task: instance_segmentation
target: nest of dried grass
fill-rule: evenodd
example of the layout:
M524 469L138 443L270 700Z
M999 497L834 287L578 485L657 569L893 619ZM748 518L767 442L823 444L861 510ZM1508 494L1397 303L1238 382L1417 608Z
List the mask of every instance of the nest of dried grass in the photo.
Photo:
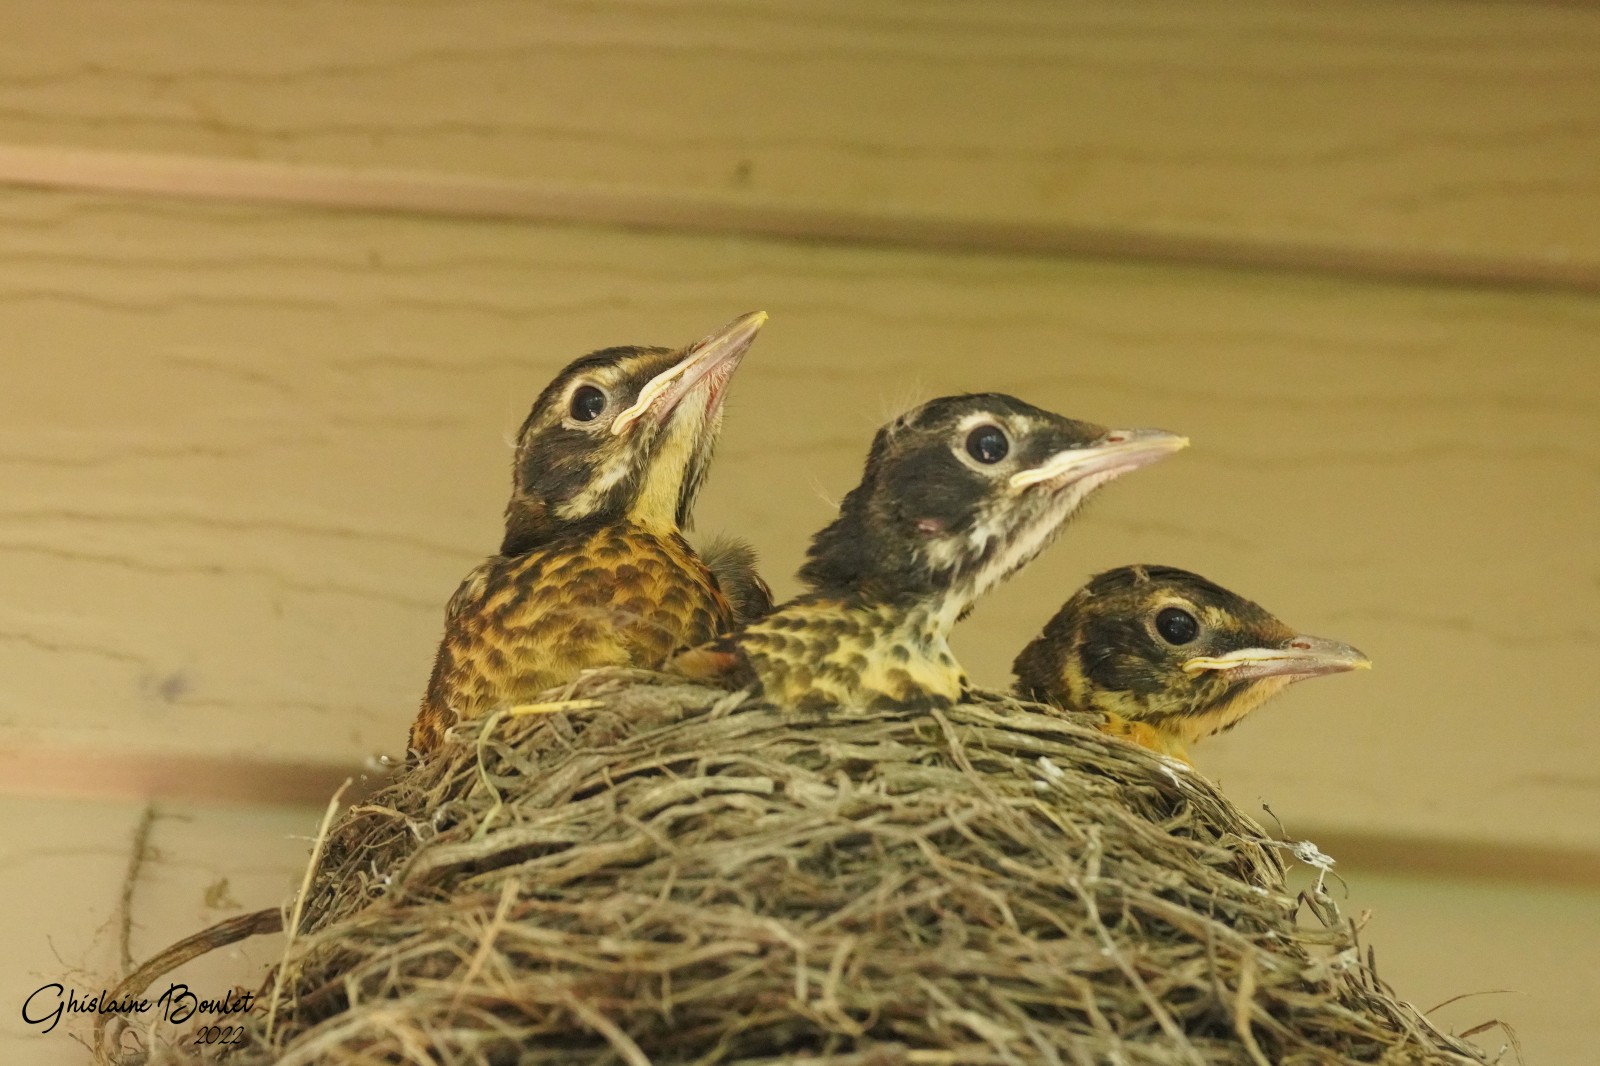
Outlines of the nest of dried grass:
M1437 1030L1386 988L1322 885L1298 895L1287 888L1280 844L1198 775L1038 706L994 696L941 713L850 713L805 718L711 690L621 670L592 676L562 694L582 710L473 722L441 759L406 771L346 814L325 839L286 954L250 1024L254 1041L234 1061L597 1064L691 1063L946 1064L1480 1063L1482 1052Z

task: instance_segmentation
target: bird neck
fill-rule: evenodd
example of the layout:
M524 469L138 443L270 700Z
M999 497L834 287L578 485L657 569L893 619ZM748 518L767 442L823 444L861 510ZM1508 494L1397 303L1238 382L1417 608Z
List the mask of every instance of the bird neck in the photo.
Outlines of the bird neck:
M581 524L557 519L542 501L514 497L507 507L505 515L505 530L499 554L508 557L526 554L571 534Z
M554 521L542 512L529 508L512 508L507 510L505 534L499 552L500 556L511 557L525 555L557 544L588 540L605 531L620 531L653 538L659 541L687 545L676 528L660 529L617 515L593 516L582 519Z
M898 629L922 631L942 641L947 640L955 623L965 610L965 603L947 589L927 588L907 589L902 586L873 582L843 589L817 588L800 598L818 604L834 604L842 612L880 619Z

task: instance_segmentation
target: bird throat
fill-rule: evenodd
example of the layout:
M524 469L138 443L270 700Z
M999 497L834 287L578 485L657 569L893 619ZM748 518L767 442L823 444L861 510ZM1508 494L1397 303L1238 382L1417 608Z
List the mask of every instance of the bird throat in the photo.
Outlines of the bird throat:
M1255 680L1233 688L1223 697L1186 713L1170 715L1161 720L1157 728L1164 733L1180 738L1187 743L1193 743L1215 734L1229 730L1245 717L1274 696L1294 680L1286 675Z
M688 528L694 500L710 458L720 425L720 417L709 417L706 408L707 400L696 393L686 398L662 431L627 509L627 518L633 524L661 535L675 534L682 528Z

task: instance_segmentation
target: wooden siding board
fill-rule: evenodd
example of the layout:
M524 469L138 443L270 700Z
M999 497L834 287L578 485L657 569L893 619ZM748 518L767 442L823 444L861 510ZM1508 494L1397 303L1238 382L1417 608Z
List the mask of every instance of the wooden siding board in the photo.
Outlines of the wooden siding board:
M1237 731L1198 749L1199 763L1249 807L1263 799L1294 827L1586 851L1600 849L1600 788L1594 775L1600 659L1591 654L1600 580L1590 548L1600 531L1600 376L1595 369L1600 304L1588 296L1515 294L1279 277L1253 272L809 247L751 241L13 192L0 195L0 306L6 308L8 387L0 396L0 678L7 759L136 756L295 765L302 785L400 748L455 581L496 542L511 434L533 395L567 359L604 343L683 341L740 311L765 306L774 316L734 389L724 443L700 513L703 530L732 529L756 541L778 592L787 593L805 542L856 478L873 428L903 406L945 391L1001 388L1077 416L1184 430L1192 451L1114 486L1023 580L1004 587L957 631L957 647L980 682L1003 683L1009 659L1089 571L1138 560L1186 565L1235 587L1303 628L1353 641L1375 657L1374 672L1301 685Z
M521 190L577 190L586 217L611 211L618 221L730 224L839 231L853 216L909 239L947 229L958 240L1137 249L1356 266L1595 284L1600 268L1600 11L1586 5L1274 2L1216 11L1182 3L1039 5L766 0L756 5L486 1L436 6L389 2L216 4L33 0L8 6L0 53L0 145L193 156L202 185L205 159L511 182ZM79 181L118 168L114 157L78 161ZM28 180L29 165L12 159L12 180ZM215 183L246 180L219 169Z

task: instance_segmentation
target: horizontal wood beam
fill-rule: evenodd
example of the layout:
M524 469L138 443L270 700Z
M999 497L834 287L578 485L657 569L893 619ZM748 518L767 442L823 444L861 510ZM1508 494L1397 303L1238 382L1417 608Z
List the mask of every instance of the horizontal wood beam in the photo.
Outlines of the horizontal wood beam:
M1332 242L1321 244L1132 227L1096 226L1050 220L1004 220L917 213L881 207L856 209L786 200L732 199L714 194L645 187L563 186L454 174L356 170L259 161L0 144L0 185L475 219L583 225L707 235L727 235L940 251L1049 255L1316 273L1394 281L1600 292L1600 259L1566 261L1399 246L1383 249Z
M1324 829L1313 825L1307 827L1303 837L1317 844L1320 850L1336 858L1336 870L1348 869L1392 871L1412 876L1464 881L1520 882L1600 888L1600 851L1530 845L1501 840L1490 842L1381 833L1353 834L1332 825Z
M235 805L322 806L346 781L352 784L346 794L351 803L380 782L386 771L382 765L287 763L233 756L152 752L137 753L58 748L0 747L0 796L89 800L186 802Z
M667 6L642 0L486 0L466 5L269 0L212 7L202 20L184 0L23 0L9 5L0 45L0 179L74 187L900 245L1119 256L1594 290L1600 265L1600 119L1600 9L1591 4L1266 1L1217 9L1175 0L971 4L888 0L687 0Z

